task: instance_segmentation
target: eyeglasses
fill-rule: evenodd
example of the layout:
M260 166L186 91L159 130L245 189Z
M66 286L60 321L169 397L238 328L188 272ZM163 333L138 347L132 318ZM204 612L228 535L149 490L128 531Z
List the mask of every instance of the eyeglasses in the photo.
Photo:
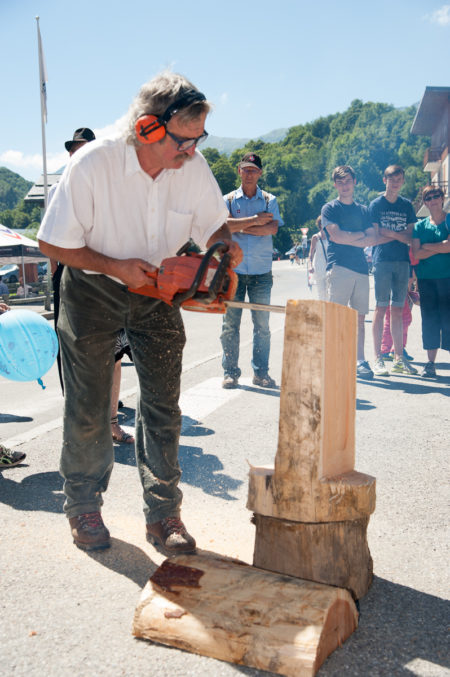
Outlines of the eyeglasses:
M177 145L177 150L182 152L190 149L194 146L201 144L208 136L208 134L205 130L204 133L198 137L189 139L179 137L172 133L166 128L166 133Z
M424 198L424 202L428 202L434 199L439 199L443 198L443 195L440 193L436 193L434 194L428 195L428 196Z
M255 174L259 174L261 170L254 168L250 168L246 167L244 168L240 168L243 173L252 175Z

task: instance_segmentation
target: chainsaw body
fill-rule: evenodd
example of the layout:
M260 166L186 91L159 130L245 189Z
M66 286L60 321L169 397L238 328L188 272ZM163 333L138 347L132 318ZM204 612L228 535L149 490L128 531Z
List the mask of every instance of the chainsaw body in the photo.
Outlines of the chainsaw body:
M179 306L187 310L200 311L212 313L226 313L225 301L232 300L236 292L238 279L236 273L230 268L230 256L226 252L226 245L222 242L217 242L212 245L207 252L203 255L187 251L189 242L178 251L177 255L163 260L159 269L146 275L152 279L152 283L135 289L129 288L132 292L159 299L172 306ZM219 262L213 255L218 252L223 253L222 258Z

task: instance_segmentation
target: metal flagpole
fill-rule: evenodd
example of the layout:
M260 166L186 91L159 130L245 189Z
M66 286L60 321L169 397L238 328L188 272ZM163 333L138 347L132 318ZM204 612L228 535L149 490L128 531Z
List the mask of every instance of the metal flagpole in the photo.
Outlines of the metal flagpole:
M39 69L40 94L41 112L41 127L42 143L43 165L44 191L44 209L46 210L47 206L48 196L47 164L46 157L46 148L45 125L47 121L46 90L47 75L44 58L39 23L39 16L36 16L37 26L38 47Z
M42 145L43 165L44 211L46 211L48 202L48 182L47 171L46 148L45 125L47 122L47 94L46 90L47 76L46 68L43 51L39 23L39 16L36 16L37 28L38 49L39 71L40 100L41 108L41 127ZM45 302L45 310L51 310L51 292L52 288L51 279L51 271L50 260L47 261L47 292Z

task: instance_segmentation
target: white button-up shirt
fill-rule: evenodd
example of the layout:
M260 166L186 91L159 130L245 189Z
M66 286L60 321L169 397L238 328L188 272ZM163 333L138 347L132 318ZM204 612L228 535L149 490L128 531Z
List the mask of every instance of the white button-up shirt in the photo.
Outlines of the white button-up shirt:
M162 171L154 180L140 167L135 148L120 139L98 140L87 144L74 155L65 170L38 232L38 238L55 246L70 249L88 247L107 256L120 259L141 258L158 267L165 257L174 256L179 248L191 238L203 249L211 235L225 223L228 213L218 186L203 156L198 152L179 169Z

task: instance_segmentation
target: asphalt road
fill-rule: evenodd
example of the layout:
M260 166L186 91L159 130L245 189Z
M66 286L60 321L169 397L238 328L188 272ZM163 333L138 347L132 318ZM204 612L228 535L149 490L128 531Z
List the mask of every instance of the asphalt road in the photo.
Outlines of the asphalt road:
M163 558L145 540L140 488L132 448L116 444L116 463L102 513L113 537L112 549L91 555L74 548L62 510L62 482L58 473L62 404L55 368L44 379L47 387L43 392L36 384L15 384L0 378L0 439L27 453L26 464L0 473L0 507L2 522L0 561L2 575L0 676L135 676L156 673L162 677L256 675L266 673L134 639L130 633L133 614L143 586ZM369 526L369 544L374 563L375 580L371 589L362 600L358 631L322 665L319 676L437 676L450 675L448 640L449 607L448 532L448 479L450 366L447 352L438 355L438 381L426 381L418 377L392 377L357 383L357 470L377 477L377 507ZM183 431L180 444L180 460L183 470L183 517L201 549L222 553L251 563L254 533L246 505L248 464L271 463L276 451L280 392L257 389L251 383L251 318L244 319L241 345L242 387L232 392L220 388L221 374L219 337L221 318L186 313L188 342L185 353L182 386ZM309 296L304 267L276 261L273 303ZM124 360L121 420L129 428L133 424L136 382L133 366ZM272 315L271 374L280 382L283 336L283 316ZM426 358L420 343L419 309L414 307L408 347L420 368ZM366 323L366 353L371 359L370 314Z

